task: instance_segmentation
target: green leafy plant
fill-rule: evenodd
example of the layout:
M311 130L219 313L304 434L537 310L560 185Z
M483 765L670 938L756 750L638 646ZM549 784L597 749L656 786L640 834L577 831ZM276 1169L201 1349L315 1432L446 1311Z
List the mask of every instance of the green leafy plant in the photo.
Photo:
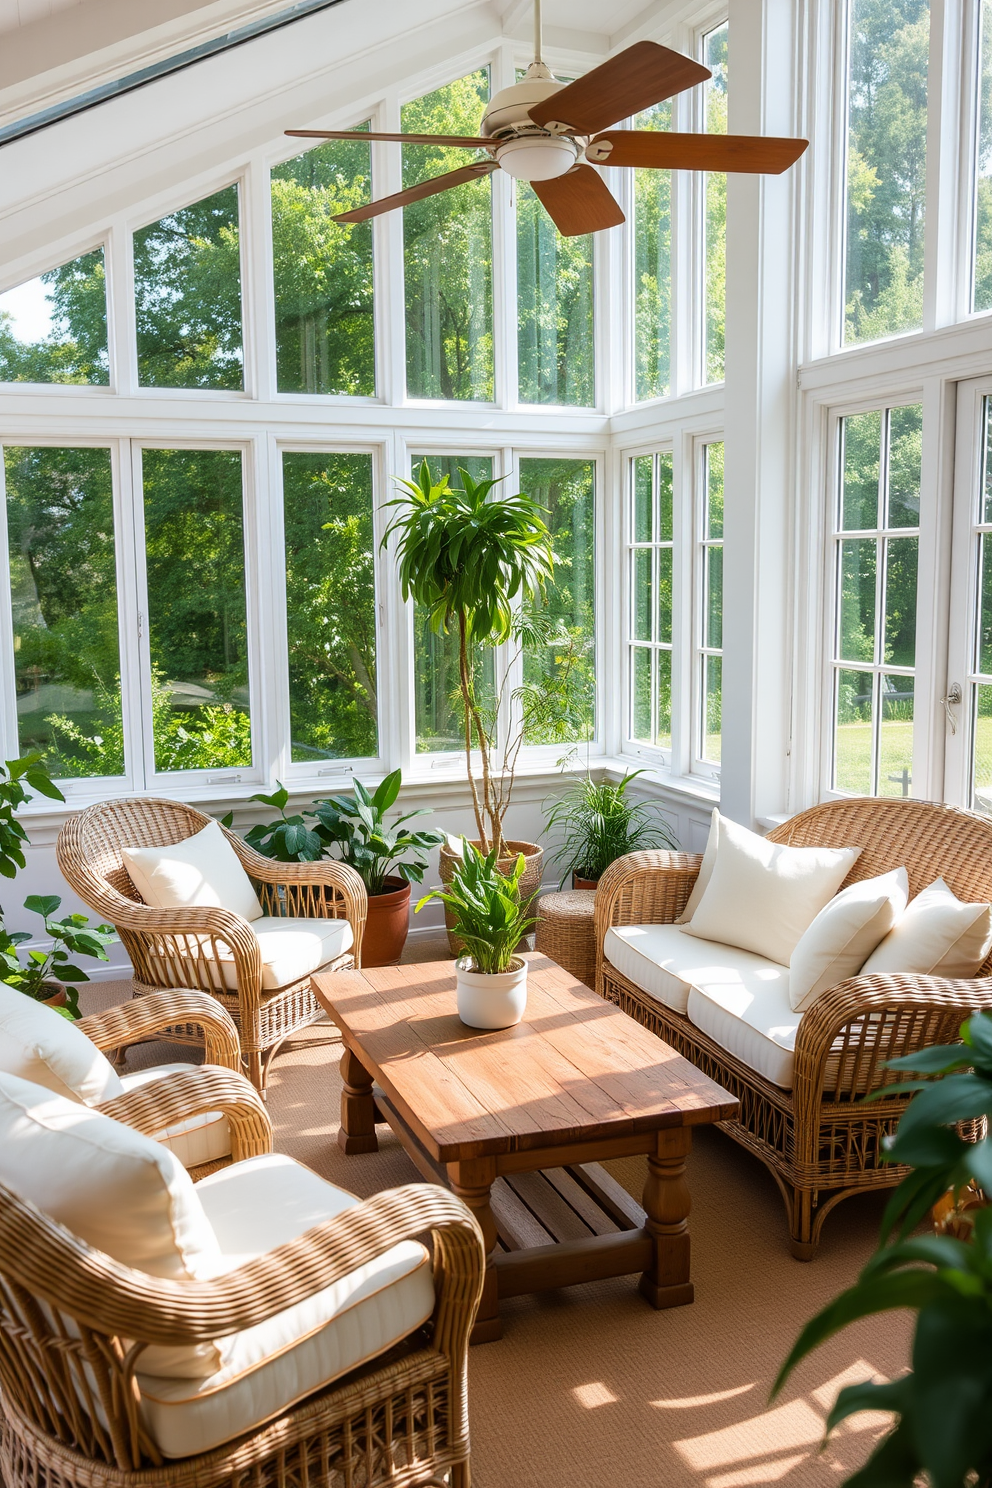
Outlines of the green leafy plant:
M46 1000L55 990L53 982L78 983L90 980L87 972L70 961L70 956L89 956L105 961L109 960L106 948L117 939L112 925L91 926L86 916L77 913L54 919L61 904L61 897L31 895L24 901L24 908L43 917L45 932L52 942L47 950L28 951L26 964L21 964L16 947L33 938L28 931L0 932L0 981L36 1000ZM74 986L65 986L65 1006L54 1009L69 1020L79 1019L78 994Z
M817 1346L857 1319L894 1309L910 1309L917 1313L910 1372L886 1384L867 1382L843 1388L828 1418L827 1432L859 1410L891 1412L897 1419L862 1469L846 1481L853 1488L914 1488L923 1475L932 1488L982 1488L992 1483L992 1207L977 1207L970 1212L969 1239L943 1234L915 1235L911 1233L935 1202L950 1192L957 1200L977 1187L992 1195L992 1140L985 1125L978 1141L964 1141L956 1125L992 1117L992 1016L981 1012L962 1026L962 1044L934 1047L890 1061L889 1067L933 1077L885 1087L877 1095L916 1091L885 1154L888 1161L910 1164L913 1170L894 1191L884 1214L880 1246L855 1283L807 1324L779 1374L773 1393L777 1393L797 1363Z
M492 769L494 716L486 713L478 695L474 661L476 646L497 647L520 635L516 605L541 602L555 565L550 535L538 503L524 493L488 500L496 479L474 480L467 470L460 469L462 488L451 488L446 473L435 483L424 459L415 480L395 479L401 494L385 506L398 509L383 538L383 545L395 537L401 592L424 609L433 632L457 631L459 646L459 687L462 701L466 762L478 835L484 854L492 846L504 852L503 822L508 805L516 756L512 744L503 754L513 756L508 787L500 790ZM481 783L476 777L472 753L479 751Z
M313 829L307 826L302 814L287 815L285 808L289 799L289 791L278 781L278 789L270 795L259 793L249 798L275 809L281 814L275 822L255 824L245 835L246 843L262 855L280 862L309 862L318 860L326 854L327 844ZM233 812L222 819L222 825L230 827L233 821Z
M628 784L644 771L638 770L626 774L620 782L594 780L588 776L574 780L546 811L545 819L548 830L563 830L563 844L552 861L562 866L562 884L573 873L582 878L598 880L609 865L625 854L636 850L662 847L678 850L680 845L654 802L631 802L626 794Z
M44 796L60 801L64 800L63 794L51 779L40 753L35 752L21 758L7 761L0 765L0 875L12 880L18 870L25 866L24 847L28 842L27 832L16 819L15 811L29 799L25 784Z
M508 874L502 873L497 866L498 852L495 847L484 856L468 840L462 838L463 858L455 867L451 882L443 888L435 888L421 898L416 907L418 911L433 899L439 899L454 911L456 921L450 928L465 944L476 970L485 974L498 974L510 970L519 942L538 921L528 913L537 891L525 899L521 897L520 882L526 869L526 861L522 853Z
M357 778L353 782L353 795L332 797L315 802L311 814L318 822L316 833L324 842L337 847L342 861L355 869L363 880L369 896L385 892L385 878L391 871L408 883L421 883L428 863L424 854L444 841L443 833L405 830L405 824L415 817L431 813L426 809L415 810L386 823L385 814L397 801L402 779L400 770L395 770L371 793Z

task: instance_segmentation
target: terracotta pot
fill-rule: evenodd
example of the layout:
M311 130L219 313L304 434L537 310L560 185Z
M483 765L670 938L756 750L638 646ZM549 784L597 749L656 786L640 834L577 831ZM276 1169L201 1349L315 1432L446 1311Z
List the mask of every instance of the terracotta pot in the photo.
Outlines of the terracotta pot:
M44 1005L55 1008L66 1007L66 992L63 985L55 981L46 981L41 985L49 991L49 995L45 997L36 999Z
M572 888L575 890L595 890L598 886L599 879L589 879L581 877L573 873L572 878Z
M374 967L395 964L400 958L409 932L409 908L411 893L411 885L398 877L386 877L384 892L369 896L367 918L362 945L362 967Z
M544 849L539 845L528 841L507 840L508 855L497 860L501 872L508 873L515 864L518 856L522 852L526 860L526 868L520 884L521 894L525 899L539 889L543 870ZM442 883L450 883L460 857L443 844L439 853L439 869ZM445 923L448 930L448 941L451 952L454 956L459 956L465 948L461 939L450 932L455 919L453 911L445 905ZM476 839L472 845L481 850L481 845Z

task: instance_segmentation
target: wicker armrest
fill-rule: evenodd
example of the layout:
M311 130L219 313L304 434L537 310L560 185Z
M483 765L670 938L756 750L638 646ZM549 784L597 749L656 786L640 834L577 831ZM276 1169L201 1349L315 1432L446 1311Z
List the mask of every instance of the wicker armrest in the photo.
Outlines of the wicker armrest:
M320 1291L405 1240L433 1234L436 1296L433 1347L450 1354L465 1346L481 1294L485 1257L481 1230L465 1203L436 1184L412 1184L380 1194L230 1273L210 1281L169 1281L132 1269L91 1248L0 1184L0 1271L102 1335L113 1334L158 1344L182 1344L209 1340L251 1327Z
M795 1041L794 1088L796 1101L859 1096L906 1077L884 1068L885 1062L933 1043L954 1041L960 1022L992 1003L992 978L955 979L905 973L854 977L826 991L802 1017Z
M151 1136L198 1115L220 1111L227 1116L231 1138L231 1154L234 1162L272 1152L272 1126L261 1097L246 1078L232 1070L209 1066L191 1066L188 1071L174 1072L100 1104L97 1108L101 1113Z
M176 989L148 995L83 1018L77 1025L100 1050L107 1050L152 1037L178 1025L190 1024L201 1027L204 1037L204 1057L207 1064L237 1071L241 1069L241 1053L237 1028L232 1018L216 999L203 992L191 989Z
M609 866L599 881L595 903L595 930L597 982L599 988L603 946L607 930L615 924L673 924L684 909L702 864L702 855L662 850L646 850L625 855Z

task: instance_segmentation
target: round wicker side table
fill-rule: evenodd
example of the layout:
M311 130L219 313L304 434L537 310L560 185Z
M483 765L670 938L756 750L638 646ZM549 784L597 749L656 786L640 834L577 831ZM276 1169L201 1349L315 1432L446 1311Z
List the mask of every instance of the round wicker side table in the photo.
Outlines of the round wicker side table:
M539 917L536 929L535 948L564 968L578 980L590 987L594 986L595 974L594 906L596 890L572 890L545 894L538 900L537 913Z

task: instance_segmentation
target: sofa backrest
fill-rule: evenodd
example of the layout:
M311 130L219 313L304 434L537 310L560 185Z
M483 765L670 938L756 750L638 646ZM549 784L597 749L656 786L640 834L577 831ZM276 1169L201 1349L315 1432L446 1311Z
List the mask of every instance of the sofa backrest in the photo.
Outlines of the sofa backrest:
M796 846L862 846L862 851L845 883L876 876L902 865L907 869L911 899L939 876L965 902L992 902L992 822L962 810L932 802L901 799L853 798L826 802L801 813L767 834L770 841ZM978 974L992 975L992 954Z

